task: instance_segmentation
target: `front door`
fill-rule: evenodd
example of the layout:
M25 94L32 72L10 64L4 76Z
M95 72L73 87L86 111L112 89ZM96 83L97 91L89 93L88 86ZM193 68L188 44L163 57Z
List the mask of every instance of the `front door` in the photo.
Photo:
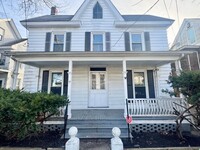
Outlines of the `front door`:
M90 92L89 97L89 107L100 107L98 108L104 107L108 107L107 93L106 80L106 72L104 71L93 71L91 72L90 73L90 87L89 87L90 89L89 94Z

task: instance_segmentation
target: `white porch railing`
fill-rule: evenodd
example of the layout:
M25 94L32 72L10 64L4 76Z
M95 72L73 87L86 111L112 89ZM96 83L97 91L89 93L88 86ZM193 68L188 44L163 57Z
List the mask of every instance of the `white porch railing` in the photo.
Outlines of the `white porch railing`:
M179 98L157 98L155 99L128 99L128 114L131 116L149 116L147 115L155 116L153 115L157 116L174 115L174 112L173 107L179 111L183 111L185 109L181 106L188 107L187 106L187 102L183 99ZM176 105L175 103L179 104L180 105Z

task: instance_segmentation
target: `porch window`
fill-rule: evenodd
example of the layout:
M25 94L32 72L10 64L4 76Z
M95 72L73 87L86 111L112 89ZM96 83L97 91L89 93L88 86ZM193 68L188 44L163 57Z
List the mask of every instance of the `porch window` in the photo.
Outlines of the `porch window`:
M134 77L135 91L135 98L146 98L146 92L145 83L145 79L144 72L136 72L134 73Z
M54 37L53 51L58 52L62 52L64 49L64 34L55 34Z
M0 65L5 65L5 61L6 57L1 53L0 54Z
M93 51L99 52L103 51L103 34L93 34Z
M0 80L0 88L4 87L3 86L3 80Z
M98 2L97 2L94 7L93 10L93 19L102 19L103 17L103 12L102 8Z
M135 33L131 35L131 39L132 41L131 42L132 46L132 50L135 51L142 51L143 47L142 49L142 35L138 33L136 35Z
M51 86L51 91L52 93L61 95L62 86L63 80L62 72L54 72L52 73Z
M4 40L3 39L4 33L4 29L0 27L0 41Z

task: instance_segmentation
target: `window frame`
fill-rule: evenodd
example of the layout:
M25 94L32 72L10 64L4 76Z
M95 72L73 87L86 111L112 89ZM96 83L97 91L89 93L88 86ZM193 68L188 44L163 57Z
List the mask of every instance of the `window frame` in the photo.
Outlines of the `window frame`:
M52 32L51 40L51 44L50 51L53 52L57 52L55 51L54 50L54 36L57 35L63 35L64 36L63 43L63 51L62 52L66 51L65 50L66 44L66 34L63 32Z
M99 2L97 1L94 6L93 9L93 19L103 19L103 13L103 9ZM101 12L97 12L95 13L95 7L98 5L101 9L102 11ZM98 15L95 17L95 14L99 14L100 13L101 13L101 17L98 17Z
M146 98L149 98L149 90L148 83L147 70L139 69L133 69L132 72L132 78L133 92L133 98L136 99L144 99L142 98L136 98L136 92L135 88L136 88L134 79L135 75L135 73L144 73L144 75L145 81L144 79L145 84L145 88Z
M105 36L105 32L91 32L91 51L96 52L102 52L106 51L106 42L105 39L106 41ZM100 35L101 34L103 39L102 43L103 41L103 50L101 51L94 51L94 49L92 48L94 48L93 44L94 40L93 36L96 35Z
M51 89L52 85L51 87L52 81L52 77L53 73L61 73L62 74L62 78L61 91L61 95L63 95L63 93L64 87L63 89L64 85L64 70L58 69L56 70L49 70L49 75L48 79L49 77L48 82L48 88L47 92L50 93L51 91Z
M147 50L146 49L145 45L144 32L131 32L129 36L130 36L130 50L135 52L139 52ZM135 34L140 34L141 38L141 42L142 50L141 51L137 51L133 50L132 43L132 35L134 35Z

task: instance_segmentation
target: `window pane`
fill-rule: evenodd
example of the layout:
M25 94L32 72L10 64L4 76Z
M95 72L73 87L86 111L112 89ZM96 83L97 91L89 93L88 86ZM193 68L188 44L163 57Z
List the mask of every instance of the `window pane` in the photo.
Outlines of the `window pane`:
M63 50L63 46L65 45L61 44L54 44L54 48L53 51L56 52L62 52Z
M93 37L93 51L103 51L103 35L101 34L94 34Z
M132 43L142 43L141 36L141 34L132 34Z
M98 2L97 2L93 9L93 18L95 19L99 19L103 18L103 13L102 8Z
M92 88L92 89L96 89L96 74L92 74L92 86L91 84Z
M4 81L0 80L0 88L3 87L3 82Z
M100 89L105 89L105 74L100 74Z
M62 52L64 47L64 35L54 35L54 42L53 51L58 52Z
M135 87L144 87L145 86L145 82L144 73L142 72L135 72L134 75L134 79Z
M195 43L195 33L193 28L189 28L188 31L188 37L190 44Z
M142 44L137 43L133 43L132 46L132 50L135 51L142 51Z
M62 87L62 79L63 81L62 77L62 73L52 73L52 78L51 87Z

